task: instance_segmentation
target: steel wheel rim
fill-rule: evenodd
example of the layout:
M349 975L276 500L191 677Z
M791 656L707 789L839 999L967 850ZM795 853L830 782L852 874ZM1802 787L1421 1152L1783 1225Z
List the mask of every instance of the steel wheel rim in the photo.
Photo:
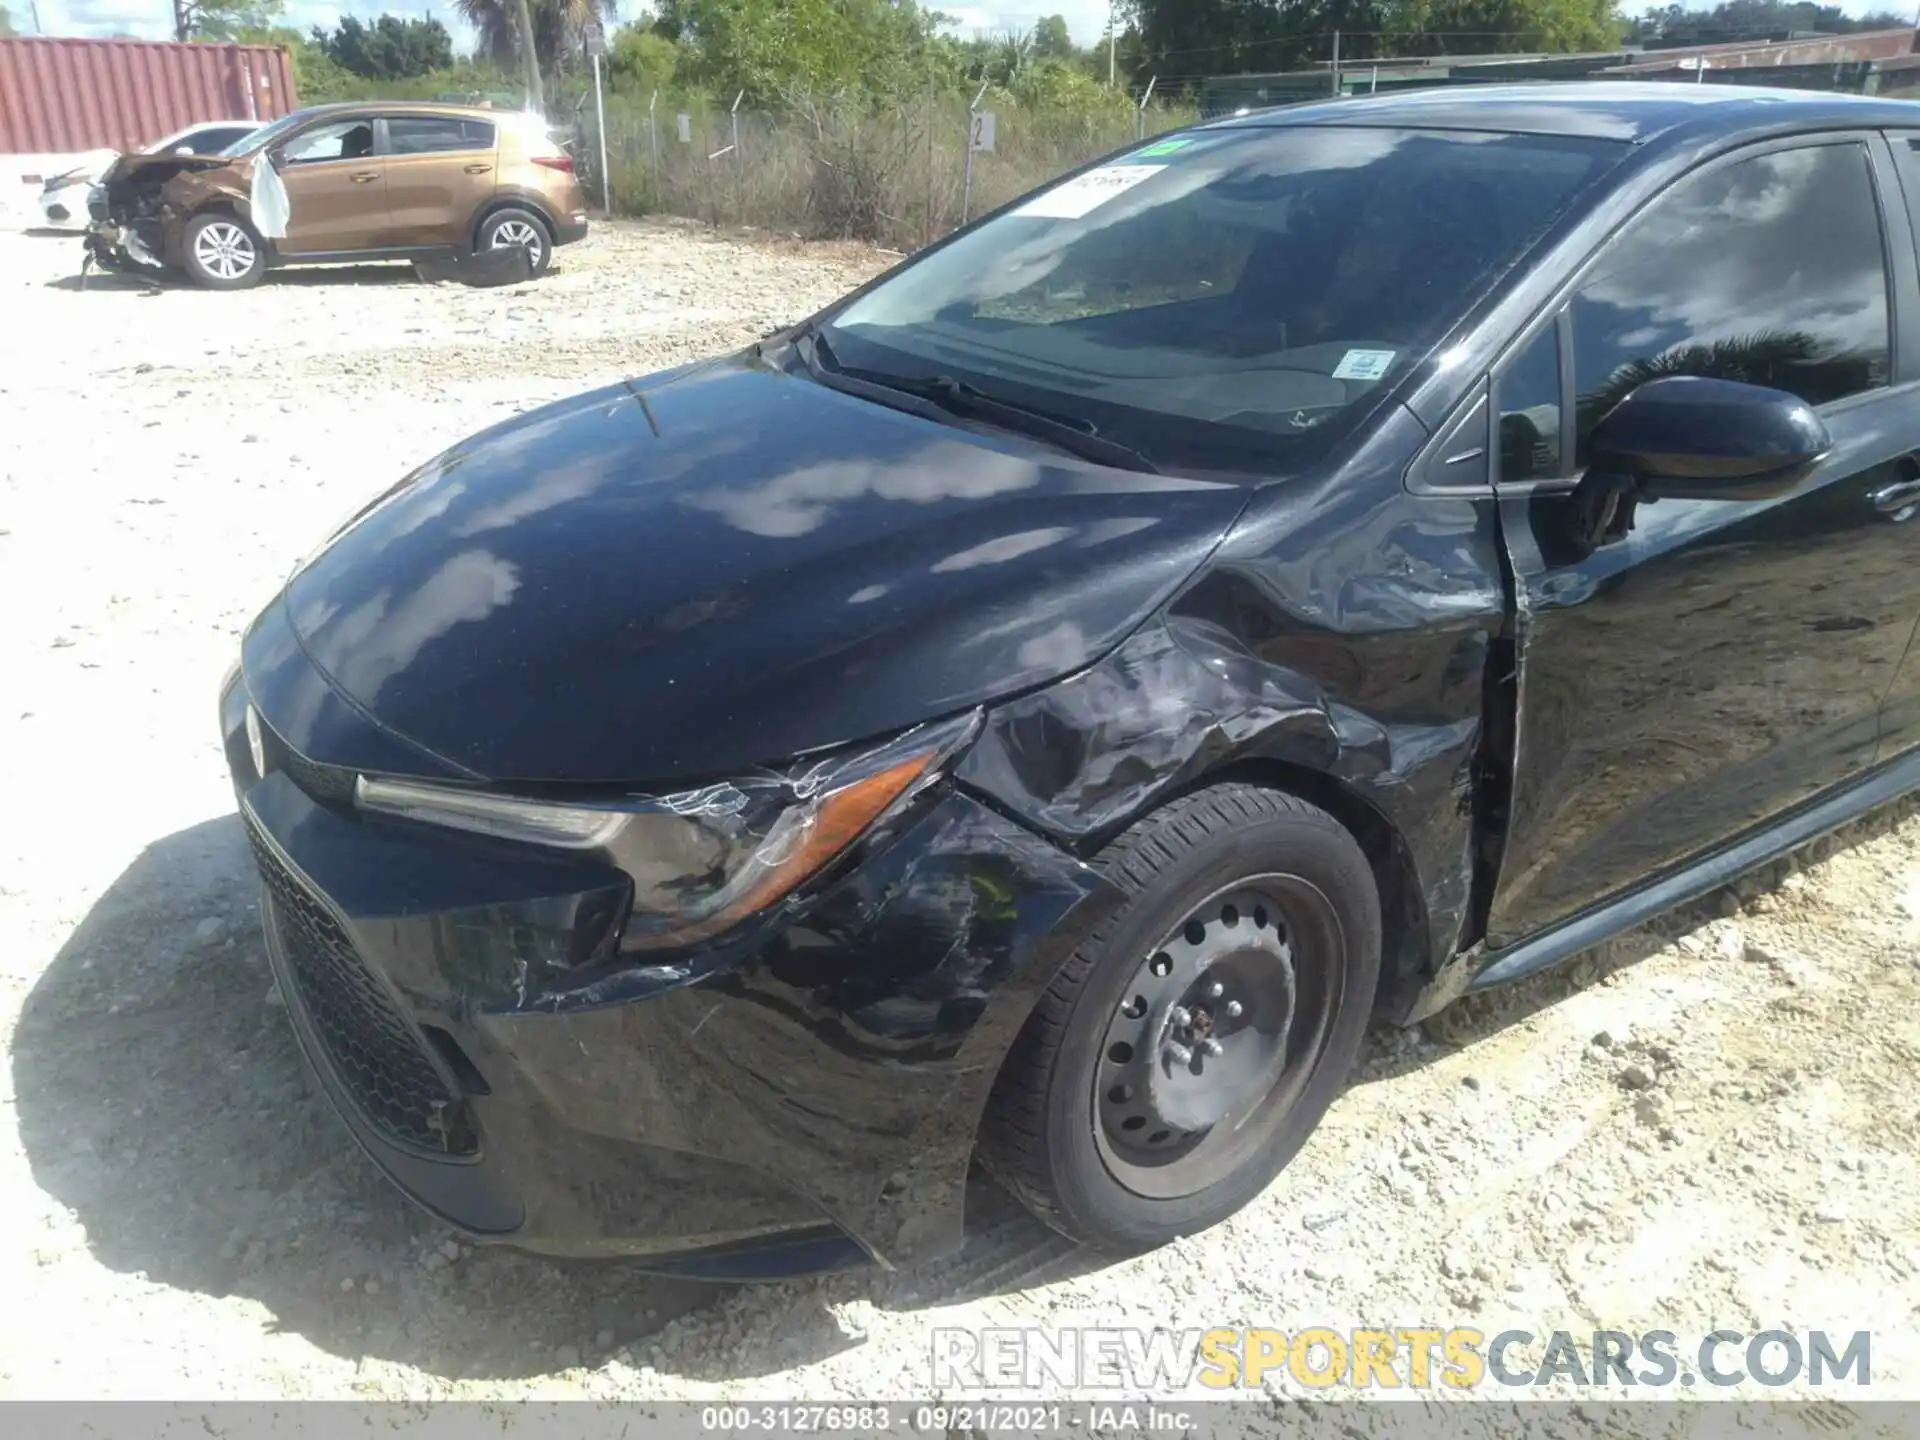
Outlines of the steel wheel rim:
M194 238L194 252L196 260L204 270L220 279L231 280L241 278L252 269L256 259L256 252L250 238L242 228L234 223L220 221L204 226Z
M538 233L529 221L509 220L497 227L492 236L491 247L495 249L516 247L527 250L530 264L538 264L541 253L541 242Z
M1228 1175L1275 1133L1319 1064L1339 1005L1345 940L1332 905L1318 888L1297 876L1270 874L1234 882L1207 896L1145 953L1111 1009L1094 1068L1091 1123L1096 1149L1113 1180L1143 1198L1169 1200L1196 1193Z

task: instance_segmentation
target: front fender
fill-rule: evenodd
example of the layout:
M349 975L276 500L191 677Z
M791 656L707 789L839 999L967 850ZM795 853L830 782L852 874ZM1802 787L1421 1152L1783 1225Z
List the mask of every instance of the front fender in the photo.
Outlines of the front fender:
M1406 883L1383 884L1392 983L1420 983L1467 938L1476 901L1475 783L1488 656L1505 614L1493 520L1468 501L1407 496L1395 470L1391 488L1335 483L1266 497L1180 596L1103 660L1059 682L990 709L981 735L956 774L960 782L1042 834L1084 856L1147 813L1227 771L1300 790L1355 828L1387 882L1404 866Z

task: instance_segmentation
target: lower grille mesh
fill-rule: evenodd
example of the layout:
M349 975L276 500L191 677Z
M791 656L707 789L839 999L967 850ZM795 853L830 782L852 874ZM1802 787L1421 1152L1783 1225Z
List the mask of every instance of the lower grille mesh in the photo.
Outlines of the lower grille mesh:
M464 1104L448 1088L423 1053L412 1030L354 948L339 924L277 857L249 819L248 835L262 879L271 897L279 945L299 994L288 999L299 1003L320 1037L337 1073L365 1119L391 1140L416 1149L455 1155L475 1154L478 1145Z

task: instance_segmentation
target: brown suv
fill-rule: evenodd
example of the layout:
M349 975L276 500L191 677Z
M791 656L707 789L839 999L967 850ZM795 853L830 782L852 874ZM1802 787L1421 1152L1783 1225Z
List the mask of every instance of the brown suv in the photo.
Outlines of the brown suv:
M426 103L365 102L319 106L292 113L214 155L126 156L110 169L94 202L88 253L109 267L165 266L211 288L236 289L256 284L272 265L389 259L422 261L519 246L533 276L546 272L555 246L585 238L587 205L570 158L537 115Z

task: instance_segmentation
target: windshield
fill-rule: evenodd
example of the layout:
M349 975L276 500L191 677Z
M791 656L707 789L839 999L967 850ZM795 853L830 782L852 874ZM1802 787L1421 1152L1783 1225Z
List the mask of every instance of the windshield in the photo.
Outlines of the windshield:
M221 156L231 158L247 155L262 147L272 144L312 117L312 111L295 111L231 143L218 152Z
M1084 421L1160 463L1231 469L1298 455L1358 422L1371 395L1417 363L1574 197L1625 152L1617 142L1487 133L1292 126L1196 131L1156 141L1034 196L885 281L838 313L825 331L839 361L873 376L952 376L995 395Z

